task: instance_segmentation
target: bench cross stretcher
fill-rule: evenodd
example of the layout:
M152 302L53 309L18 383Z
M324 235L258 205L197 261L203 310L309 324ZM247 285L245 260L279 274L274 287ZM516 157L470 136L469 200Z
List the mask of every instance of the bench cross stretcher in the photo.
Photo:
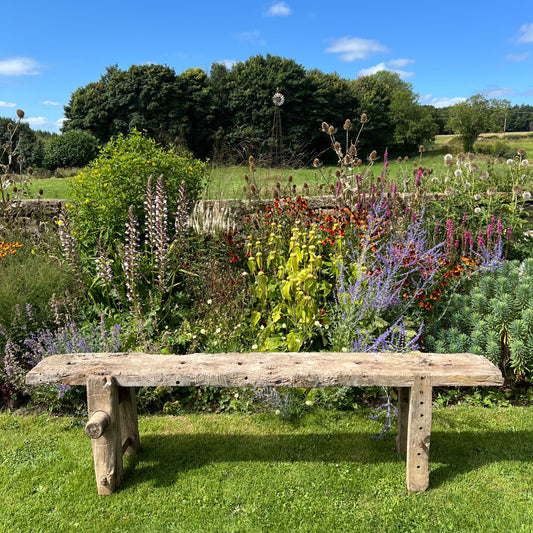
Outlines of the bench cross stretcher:
M423 491L429 486L429 455L432 415L432 388L436 386L499 386L504 383L499 369L482 356L467 353L447 354L419 353L267 353L236 353L176 355L133 353L98 353L54 355L42 360L27 374L26 383L31 386L50 383L87 386L88 418L86 433L91 438L98 494L112 494L121 483L123 476L123 455L135 455L140 447L134 387L146 386L278 387L344 387L385 386L398 388L398 432L396 440L397 451L406 454L406 482L408 491Z

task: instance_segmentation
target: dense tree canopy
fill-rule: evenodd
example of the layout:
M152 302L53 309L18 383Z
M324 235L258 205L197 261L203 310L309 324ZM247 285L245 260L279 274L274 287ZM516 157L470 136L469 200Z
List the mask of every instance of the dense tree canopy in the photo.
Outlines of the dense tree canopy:
M212 64L209 74L200 69L189 69L179 74L169 67L158 65L138 65L122 71L116 66L108 67L101 79L75 91L65 109L64 131L75 129L90 131L102 144L119 133L126 134L136 127L158 141L188 148L198 157L211 157L219 161L227 160L242 161L250 155L267 156L272 150L272 133L274 117L273 95L278 91L284 95L285 101L279 112L285 155L307 163L328 145L319 131L323 120L340 128L347 118L357 123L363 112L369 117L358 146L363 157L373 149L381 153L388 147L393 156L416 152L418 145L432 140L453 108L448 108L444 114L430 106L420 105L411 85L400 78L398 74L386 71L352 80L345 79L334 73L327 74L315 69L308 71L293 60L271 55L257 55L229 67L220 63ZM450 119L449 127L457 122Z

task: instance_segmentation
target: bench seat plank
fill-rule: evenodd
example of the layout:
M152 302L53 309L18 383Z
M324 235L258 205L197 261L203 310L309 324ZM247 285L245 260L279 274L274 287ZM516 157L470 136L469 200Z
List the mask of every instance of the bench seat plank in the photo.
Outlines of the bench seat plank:
M411 353L407 354L389 353L339 353L327 352L305 353L271 353L254 352L243 354L237 353L170 355L138 353L98 353L54 355L44 359L27 374L26 383L32 385L55 383L66 385L86 385L89 376L113 376L120 387L155 386L284 387L390 386L397 387L412 387L417 376L427 376L431 386L499 386L504 383L499 369L482 356L467 353L453 354Z

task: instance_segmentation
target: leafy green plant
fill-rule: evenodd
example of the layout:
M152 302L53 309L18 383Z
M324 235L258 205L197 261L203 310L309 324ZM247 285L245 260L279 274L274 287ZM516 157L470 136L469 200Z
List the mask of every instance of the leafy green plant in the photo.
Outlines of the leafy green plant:
M517 261L509 261L501 269L486 273L475 282L470 292L452 295L446 313L426 338L426 348L430 351L449 353L468 351L485 356L500 367L510 382L530 382L533 374L533 260L530 258L521 263Z
M98 142L95 136L88 132L77 130L71 130L53 138L44 146L43 164L43 168L53 171L58 168L63 167L83 167L98 155Z
M155 179L163 175L168 197L169 223L173 225L177 204L178 192L181 182L185 183L188 198L193 201L197 198L205 182L206 174L206 164L185 154L179 154L173 149L164 149L135 129L129 136L120 135L109 142L101 151L99 156L86 168L70 181L73 202L67 204L67 214L72 224L73 236L85 254L94 254L97 244L107 249L113 247L116 241L124 241L125 227L129 207L133 205L137 212L142 212L148 180L151 176ZM144 235L144 224L139 232Z

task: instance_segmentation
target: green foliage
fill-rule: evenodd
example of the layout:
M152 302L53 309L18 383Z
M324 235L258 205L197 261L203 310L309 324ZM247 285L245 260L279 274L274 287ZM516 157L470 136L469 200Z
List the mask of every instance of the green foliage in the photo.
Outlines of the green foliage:
M52 138L44 147L43 161L42 166L47 169L52 171L61 167L84 167L93 159L98 155L98 140L90 133L85 131L75 130L69 130L61 135Z
M465 101L455 105L449 108L449 117L447 125L453 132L460 135L463 143L463 151L468 152L473 150L474 142L481 133L500 130L506 110L511 106L507 100L487 99L484 95L477 94Z
M486 357L499 366L510 381L531 381L533 374L533 259L528 259L523 262L509 261L500 270L485 273L471 288L469 293L457 293L452 296L446 314L435 326L431 334L426 337L426 348L430 351L446 353L463 352L472 352Z
M43 143L39 140L35 132L25 123L18 119L13 119L0 117L0 146L4 149L0 158L0 164L7 164L10 150L14 157L11 164L11 170L17 172L23 172L30 167L40 167L42 162L42 147ZM9 124L13 128L9 130ZM8 148L5 148L7 144Z
M107 249L111 247L115 241L123 240L128 210L133 205L139 213L143 212L143 208L148 180L151 175L155 179L163 175L168 198L169 223L173 225L180 184L184 180L188 197L192 202L197 198L204 185L206 174L206 164L187 155L180 155L173 149L164 149L136 130L127 136L119 135L104 147L97 158L74 178L70 181L73 203L68 204L67 209L76 241L87 254L94 253L97 243Z

